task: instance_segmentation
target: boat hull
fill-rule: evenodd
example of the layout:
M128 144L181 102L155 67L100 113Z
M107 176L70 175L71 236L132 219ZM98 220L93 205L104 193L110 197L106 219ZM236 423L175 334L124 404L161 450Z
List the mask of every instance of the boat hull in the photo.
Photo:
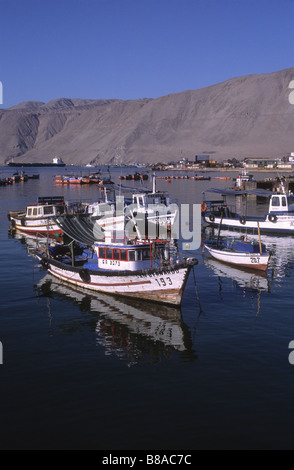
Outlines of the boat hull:
M87 269L80 267L75 267L52 259L37 252L33 254L40 260L42 265L47 269L49 273L67 283L82 287L91 290L110 294L149 300L155 302L180 306L185 285L192 267L195 262L191 263L187 262L161 268L156 268L145 270L116 272L110 271L102 271Z
M227 229L250 232L257 233L259 225L260 234L273 234L290 235L294 235L294 217L287 215L278 215L271 220L269 220L268 215L265 219L243 218L245 217L235 218L223 217L205 214L204 218L205 222L214 227L220 227L220 223L222 229Z
M270 254L266 253L262 253L238 252L224 250L213 248L208 245L204 245L210 254L216 259L225 263L237 266L242 267L264 271L266 270L269 262Z
M14 229L24 233L31 234L53 235L57 234L62 236L63 232L57 224L51 219L43 219L45 218L39 219L29 220L28 218L20 217L21 218L10 216L11 227Z

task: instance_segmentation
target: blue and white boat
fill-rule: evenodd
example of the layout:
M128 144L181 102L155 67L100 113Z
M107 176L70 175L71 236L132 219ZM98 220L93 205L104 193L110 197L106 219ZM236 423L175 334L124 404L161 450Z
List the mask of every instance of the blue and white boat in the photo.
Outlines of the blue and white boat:
M220 200L208 201L204 199L201 206L203 219L209 225L215 227L221 226L222 229L228 229L232 230L245 231L249 233L257 233L259 224L260 234L294 235L294 195L287 195L284 191L280 193L266 190L259 189L244 191L224 190L212 188L205 192L220 194L224 197ZM226 200L226 196L244 196L246 200L248 195L253 195L265 198L269 198L269 206L268 211L263 217L255 216L249 216L246 214L238 214L232 210Z
M180 306L186 282L192 267L198 262L194 259L172 259L168 241L129 240L113 241L107 240L99 242L94 242L90 248L80 247L78 254L77 263L74 255L58 251L54 252L54 247L48 252L37 250L31 252L52 275L69 284L104 293L148 300L171 305Z
M222 262L244 268L256 269L262 271L266 271L270 258L270 253L266 251L266 247L263 243L252 240L250 241L243 238L222 237L203 244L212 257Z

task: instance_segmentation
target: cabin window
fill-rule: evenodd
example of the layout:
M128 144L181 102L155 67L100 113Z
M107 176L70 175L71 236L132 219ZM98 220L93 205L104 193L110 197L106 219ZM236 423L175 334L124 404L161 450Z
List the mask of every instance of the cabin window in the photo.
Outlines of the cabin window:
M129 253L129 261L135 261L135 250L130 250Z
M44 215L54 214L53 213L53 207L51 206L44 206Z
M104 248L99 248L99 258L103 258L107 257L105 255L105 248L103 247Z
M123 261L127 261L127 250L120 250L120 259Z
M32 215L32 208L28 208L27 215L30 216Z
M273 196L272 201L272 206L276 206L274 207L280 206L280 198L277 196Z
M112 250L111 248L107 248L106 251L106 258L108 259L112 259Z
M282 206L284 207L288 206L287 205L286 197L282 197Z
M115 260L119 260L119 249L113 249L113 259Z
M143 256L142 255L143 260L147 260L150 259L150 251L149 249L146 249L142 250L142 254Z
M36 216L37 216L38 209L37 208L33 208L33 215Z

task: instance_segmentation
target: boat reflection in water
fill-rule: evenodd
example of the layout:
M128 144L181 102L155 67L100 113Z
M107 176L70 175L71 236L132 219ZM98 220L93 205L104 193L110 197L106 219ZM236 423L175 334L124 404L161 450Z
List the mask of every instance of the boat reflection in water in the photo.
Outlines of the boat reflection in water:
M268 278L266 274L262 271L257 271L244 268L236 267L228 265L212 258L204 258L204 264L208 267L213 270L215 275L218 277L223 277L231 279L242 288L247 288L256 291L269 291L270 289Z
M264 292L270 292L270 283L267 274L263 271L257 271L253 269L236 267L223 263L213 258L204 258L204 264L213 271L218 280L218 289L221 300L222 300L223 290L223 278L231 279L234 287L241 290L243 299L248 293L250 297L252 306L255 298L256 298L257 304L256 317L260 314L261 308L261 294Z
M65 284L48 273L36 286L40 295L50 298L61 297L77 303L83 311L87 311L97 315L96 333L97 337L97 344L105 349L105 355L114 355L123 360L128 361L128 365L136 364L141 360L147 361L146 355L150 357L150 362L155 362L162 357L167 357L174 352L180 353L183 358L188 361L196 360L196 356L192 348L192 342L189 329L183 322L181 312L178 308L162 305L157 305L149 301L128 300L101 293L91 292L86 289Z
M268 278L272 278L275 284L282 281L282 279L288 276L288 272L294 264L294 237L276 236L266 234L262 236L262 241L265 246L267 251L271 253L271 258L269 264L270 269L267 276ZM214 238L218 235L216 229L206 228L203 232L203 238L204 242ZM229 237L233 237L236 236L236 232L227 230L225 234ZM250 234L250 238L257 242L259 238L257 234ZM256 273L256 279L259 279L263 275L260 273ZM247 271L240 268L235 273L245 272ZM224 264L220 263L218 265L225 269ZM237 279L241 277L237 275Z

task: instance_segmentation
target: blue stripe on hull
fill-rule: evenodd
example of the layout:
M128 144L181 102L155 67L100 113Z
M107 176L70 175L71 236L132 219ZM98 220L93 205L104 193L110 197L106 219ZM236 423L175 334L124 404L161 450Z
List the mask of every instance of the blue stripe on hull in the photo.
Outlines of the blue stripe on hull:
M256 233L258 232L257 228L254 228L246 227L246 225L238 226L227 225L223 222L222 221L221 228L221 229L236 230L249 233ZM275 229L273 226L273 229L260 227L260 233L276 234L285 235L294 235L294 226L292 230L282 229ZM215 228L219 228L219 224L211 222L207 222L209 225Z

